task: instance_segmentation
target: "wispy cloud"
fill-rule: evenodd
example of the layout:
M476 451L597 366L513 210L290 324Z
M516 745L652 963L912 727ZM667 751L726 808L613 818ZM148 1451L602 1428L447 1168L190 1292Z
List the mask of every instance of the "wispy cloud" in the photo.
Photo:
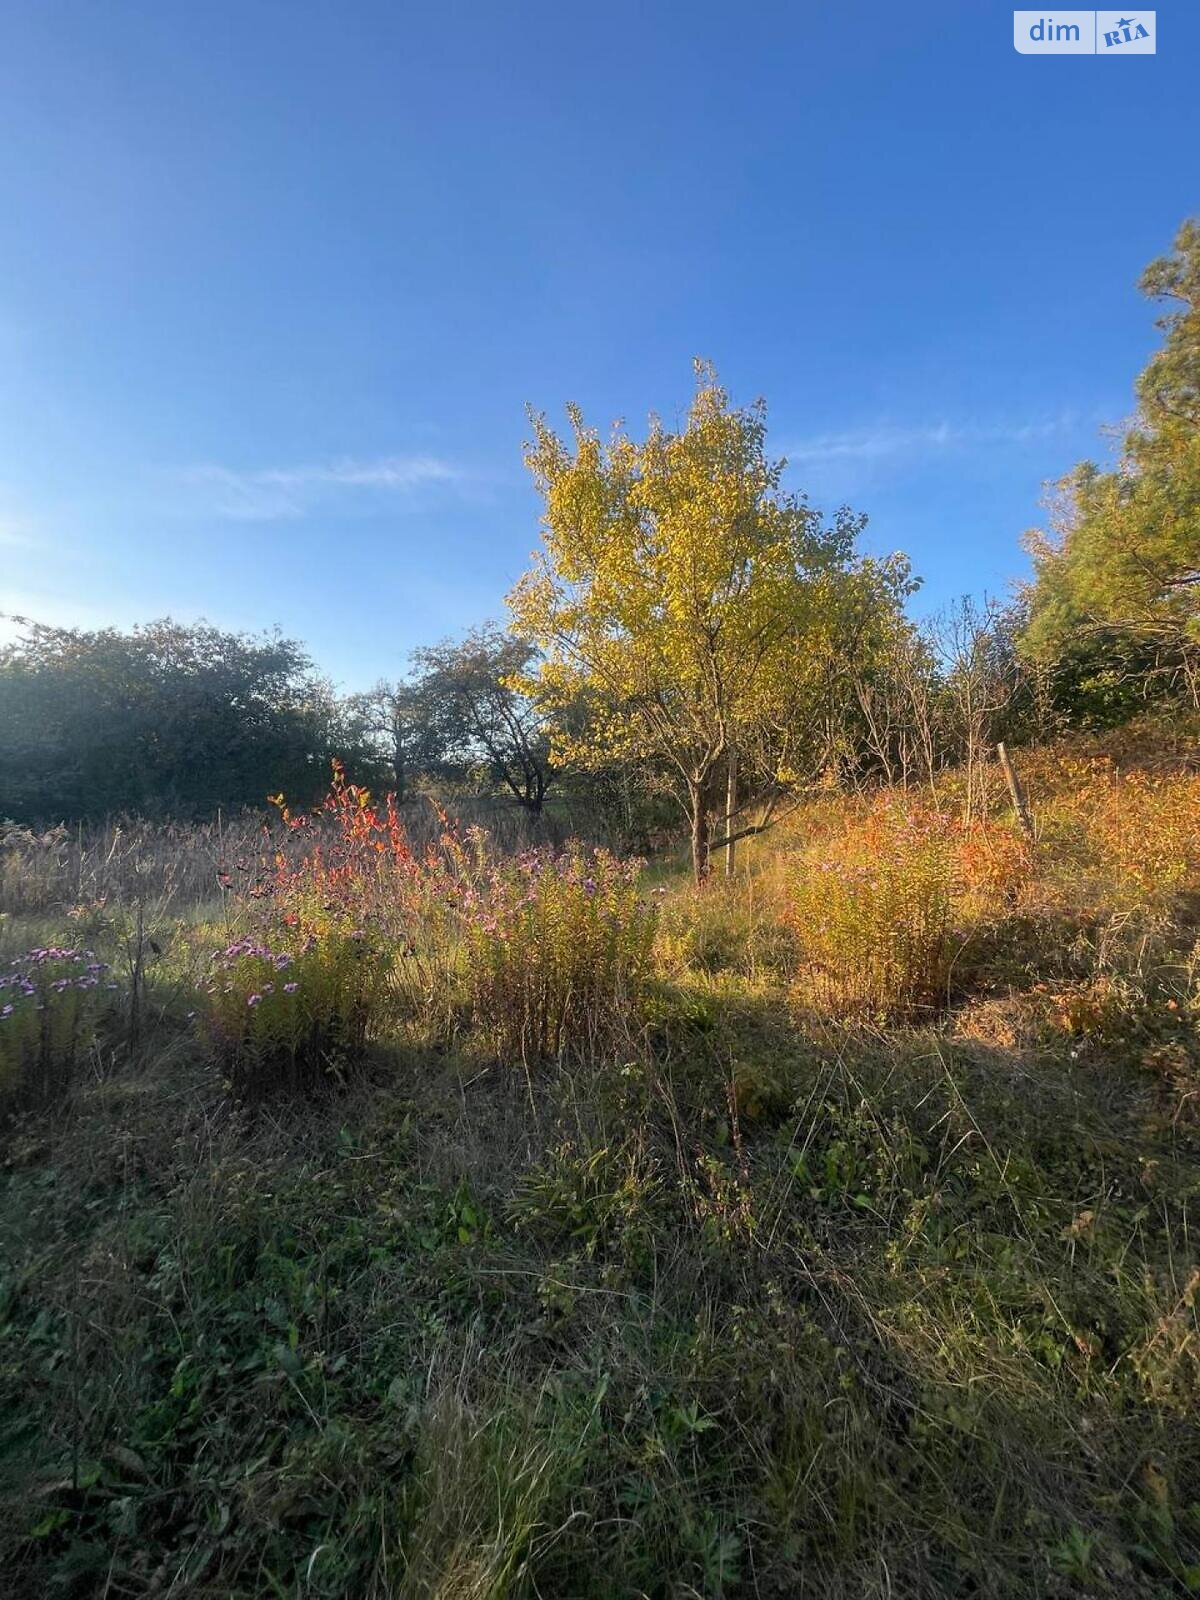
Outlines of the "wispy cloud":
M1054 437L1068 431L1074 424L1074 417L1065 413L1048 419L1018 423L977 423L955 424L945 421L930 425L900 425L882 423L859 429L815 435L792 443L785 451L790 463L833 461L841 459L869 461L898 456L922 456L949 450L996 445L1021 445Z
M436 457L417 455L384 457L371 460L340 459L330 462L243 471L213 464L187 469L181 476L187 486L210 497L210 512L235 521L268 521L300 517L333 495L351 493L409 494L425 486L458 482L463 474L451 464Z

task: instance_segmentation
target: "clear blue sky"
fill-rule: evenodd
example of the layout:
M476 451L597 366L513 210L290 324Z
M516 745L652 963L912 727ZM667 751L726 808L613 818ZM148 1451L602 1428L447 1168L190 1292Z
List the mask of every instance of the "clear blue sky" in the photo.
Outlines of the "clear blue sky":
M1153 314L1133 287L1142 267L1200 205L1200 9L1190 1L1158 7L1158 55L1124 60L1016 55L1010 9L988 4L563 4L409 4L371 0L0 0L0 609L86 626L171 615L254 629L278 623L349 688L402 670L407 649L502 611L502 598L536 541L537 505L520 462L526 402L556 413L573 397L596 422L677 414L690 393L692 355L712 357L736 399L768 398L772 441L819 506L847 501L870 515L869 547L907 550L927 582L924 604L968 590L998 592L1021 567L1018 535L1037 518L1042 482L1104 446L1097 429L1129 411L1132 379L1154 342Z

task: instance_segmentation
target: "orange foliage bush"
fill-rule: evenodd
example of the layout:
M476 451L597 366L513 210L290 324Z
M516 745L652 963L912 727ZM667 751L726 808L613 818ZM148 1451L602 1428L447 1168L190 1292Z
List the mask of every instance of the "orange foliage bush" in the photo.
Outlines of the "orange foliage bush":
M965 825L945 813L889 795L865 810L856 807L841 825L802 853L791 872L790 917L805 956L807 979L828 1005L892 1020L912 1020L944 1006L952 956L960 936L957 925L975 909L1014 904L1026 890L1032 874L1032 853L1026 841L1000 824Z
M1200 881L1200 773L1154 774L1139 770L1120 774L1107 759L1097 758L1085 763L1063 763L1059 792L1046 808L1045 833L1057 848L1089 870L1111 879L1116 890L1149 898L1166 896Z

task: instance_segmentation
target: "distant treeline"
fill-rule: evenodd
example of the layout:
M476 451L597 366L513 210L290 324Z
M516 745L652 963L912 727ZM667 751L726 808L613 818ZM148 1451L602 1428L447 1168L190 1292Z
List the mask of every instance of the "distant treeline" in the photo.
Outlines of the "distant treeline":
M461 642L418 651L410 679L345 697L317 672L302 645L278 635L251 636L165 619L127 631L62 629L26 622L19 640L0 650L0 818L40 824L122 814L196 818L239 807L262 806L276 792L303 806L325 792L335 757L355 779L404 796L417 781L479 793L502 792L530 811L540 811L550 777L547 741L531 707L502 680L528 663L529 649L495 629L481 628Z
M532 646L491 627L415 654L411 675L362 694L338 696L296 642L277 636L255 637L164 620L125 632L54 629L28 623L21 640L0 650L0 818L40 826L123 815L198 819L264 804L273 793L307 805L325 792L335 757L356 780L406 799L417 793L496 796L536 817L556 793L585 804L619 841L642 849L674 824L670 763L650 752L589 759L552 746L593 736L602 714L580 695L565 713L542 705L516 685L543 659ZM834 776L840 783L927 782L949 766L984 760L997 738L1020 741L1076 727L1098 728L1121 722L1155 700L1178 698L1185 687L1152 647L1117 630L1074 637L1049 667L1023 653L1029 607L977 605L968 599L918 628L895 611L887 638L859 651L853 632L826 653L803 720L778 734L792 767L766 775L768 791ZM738 793L762 776L762 755L747 749Z

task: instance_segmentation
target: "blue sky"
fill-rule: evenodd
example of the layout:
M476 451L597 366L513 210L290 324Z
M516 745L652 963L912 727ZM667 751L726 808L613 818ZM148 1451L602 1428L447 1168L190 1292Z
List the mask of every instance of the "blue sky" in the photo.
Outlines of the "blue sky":
M965 591L998 593L1022 567L1018 536L1037 519L1042 483L1106 447L1099 428L1130 410L1132 378L1154 344L1153 311L1134 290L1138 273L1200 204L1199 8L1158 7L1158 55L1124 60L1016 55L1009 9L980 3L884 4L437 4L239 0L0 0L0 609L87 627L171 615L251 630L278 623L347 688L402 671L409 648L498 614L537 537L537 504L520 462L527 401L556 415L573 398L596 423L677 415L690 394L692 355L711 357L736 399L768 398L772 443L818 506L847 502L869 514L868 548L909 551L931 604Z

